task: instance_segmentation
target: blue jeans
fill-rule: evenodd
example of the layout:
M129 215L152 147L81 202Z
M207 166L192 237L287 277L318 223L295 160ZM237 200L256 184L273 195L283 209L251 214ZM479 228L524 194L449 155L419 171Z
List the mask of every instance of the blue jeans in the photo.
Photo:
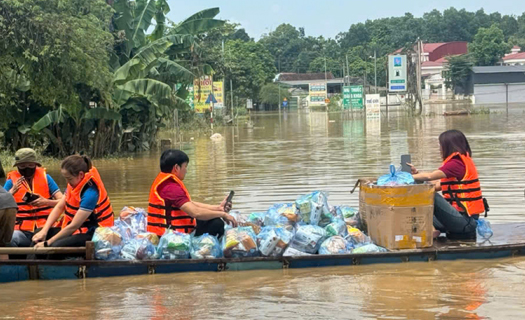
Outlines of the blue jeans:
M433 220L434 228L442 232L445 232L457 234L469 234L476 231L477 226L477 222L475 218L461 213L445 200L440 194L436 193L435 195L434 208L434 215Z
M10 246L13 247L30 247L34 233L26 231L15 230L12 237Z

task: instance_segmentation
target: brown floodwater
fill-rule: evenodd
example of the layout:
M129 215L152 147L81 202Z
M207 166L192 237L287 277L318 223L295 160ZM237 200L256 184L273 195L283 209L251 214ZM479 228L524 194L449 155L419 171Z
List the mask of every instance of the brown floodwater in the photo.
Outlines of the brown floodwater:
M25 318L31 319L82 318L122 319L126 318L229 319L235 318L336 319L516 319L525 317L525 257L489 261L464 261L377 265L311 269L179 274L62 281L31 281L0 285L0 319ZM494 223L525 221L524 206L525 113L521 110L512 110L508 115L504 112L493 114L451 117L433 116L414 118L392 111L380 121L366 121L348 118L339 113L290 113L279 115L260 114L252 116L253 125L221 128L222 139L213 142L208 136L185 136L180 148L190 155L190 163L185 182L194 200L217 204L231 191L235 189L234 208L243 212L264 211L274 202L291 202L299 195L315 190L328 190L330 204L358 205L357 194L351 195L349 191L359 177L387 174L390 163L399 164L400 155L410 153L414 164L421 169L433 170L440 166L438 135L448 129L460 129L468 136L484 192L491 205L490 220ZM159 151L116 160L96 160L95 164L99 169L116 211L126 205L146 206L150 186L158 171ZM59 176L58 166L47 168L62 188L66 182ZM435 105L430 108L431 113L441 114L446 106Z

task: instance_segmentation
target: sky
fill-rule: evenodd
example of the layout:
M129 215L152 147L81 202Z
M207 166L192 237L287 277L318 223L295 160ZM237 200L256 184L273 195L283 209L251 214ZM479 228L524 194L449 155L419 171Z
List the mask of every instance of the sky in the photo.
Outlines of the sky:
M476 11L482 7L486 13L498 11L502 14L508 14L521 15L525 10L525 0L446 0L433 1L397 0L367 0L363 1L349 0L282 0L278 1L270 0L227 0L217 1L205 0L183 1L168 0L171 10L167 17L173 21L178 22L194 13L207 8L218 7L222 10L218 17L224 20L240 23L250 36L258 40L260 36L273 30L282 23L289 23L296 27L304 27L307 36L321 36L334 38L339 32L347 31L351 24L373 19L395 16L403 16L407 11L420 18L424 13L436 9L442 11L452 6L458 9L464 8L469 11Z

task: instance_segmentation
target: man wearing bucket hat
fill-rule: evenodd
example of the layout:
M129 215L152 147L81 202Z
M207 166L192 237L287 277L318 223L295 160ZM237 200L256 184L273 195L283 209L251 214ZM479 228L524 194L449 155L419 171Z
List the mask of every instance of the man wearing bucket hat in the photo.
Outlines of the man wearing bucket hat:
M36 230L43 227L50 213L59 200L63 195L55 182L52 178L41 165L37 158L36 152L30 148L21 148L15 154L15 161L14 166L18 168L8 173L6 182L4 188L12 194L18 206L18 212L16 218L15 230L12 237L11 246L20 247L29 247L33 236Z

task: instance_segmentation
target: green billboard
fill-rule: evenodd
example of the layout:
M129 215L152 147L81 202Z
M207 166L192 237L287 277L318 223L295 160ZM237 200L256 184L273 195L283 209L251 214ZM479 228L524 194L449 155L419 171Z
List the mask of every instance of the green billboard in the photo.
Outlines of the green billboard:
M363 101L363 86L359 85L355 85L357 86L350 86L350 99L351 107L354 109L363 109L364 106Z

